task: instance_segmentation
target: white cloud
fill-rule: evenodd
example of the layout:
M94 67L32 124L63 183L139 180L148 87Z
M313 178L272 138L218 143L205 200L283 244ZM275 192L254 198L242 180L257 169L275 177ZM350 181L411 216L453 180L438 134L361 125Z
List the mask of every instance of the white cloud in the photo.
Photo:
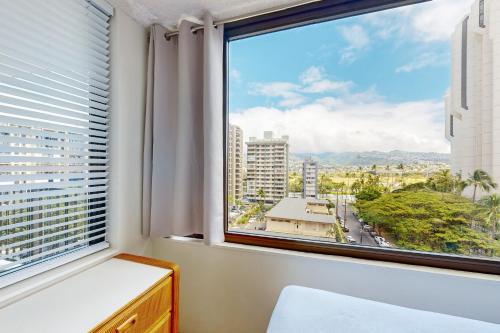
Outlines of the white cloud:
M343 92L347 91L352 84L351 82L332 81L323 79L323 80L316 81L307 86L303 87L302 91L308 93L320 93L336 91L343 91Z
M370 41L368 35L364 29L361 25L353 25L349 26L341 26L339 29L342 37L344 38L348 45L340 51L341 56L340 63L350 64L354 62L357 58L359 53L364 50L368 47Z
M240 83L241 81L241 74L237 69L233 68L234 69L231 69L229 73L230 79L234 80L234 82Z
M276 108L259 107L248 109L238 113L231 113L229 119L231 123L242 127L246 138L253 136L261 137L264 130L272 130L278 135L290 135L290 150L295 153L304 152L317 153L338 151L388 151L393 150L449 152L449 143L444 139L443 128L443 103L432 101L423 101L394 104L385 103L379 100L373 100L368 102L350 103L342 97L338 98L326 97L309 104L287 110Z
M377 12L363 16L363 20L367 23L376 28L377 36L384 39L393 38L398 38L403 41L410 39L427 42L442 41L448 41L452 33L457 25L469 11L474 0L435 0L420 4L407 6L385 11Z
M423 9L417 9L412 17L412 23L413 27L416 31L418 37L422 40L427 41L448 40L450 37L456 26L470 10L470 8L474 0L439 0L421 5Z
M300 90L300 86L292 83L286 82L272 82L268 83L259 83L253 84L253 88L250 93L252 94L265 96L270 97L278 97L282 99L279 103L280 107L281 106L289 107L298 105L304 102L305 100L304 96L297 92Z
M394 71L397 73L407 73L427 67L434 67L441 66L445 65L449 63L450 55L446 53L442 54L431 52L425 52L409 63L399 67Z
M300 79L303 84L309 84L311 83L322 79L324 74L322 69L320 67L314 66L310 66L305 72L300 75Z
M297 84L286 82L253 83L250 94L259 95L270 97L277 97L282 99L277 103L281 106L290 107L299 105L307 101L306 94L318 94L330 92L335 92L346 95L353 83L349 81L335 81L325 78L325 74L323 68L312 66L301 74L299 78L302 84Z

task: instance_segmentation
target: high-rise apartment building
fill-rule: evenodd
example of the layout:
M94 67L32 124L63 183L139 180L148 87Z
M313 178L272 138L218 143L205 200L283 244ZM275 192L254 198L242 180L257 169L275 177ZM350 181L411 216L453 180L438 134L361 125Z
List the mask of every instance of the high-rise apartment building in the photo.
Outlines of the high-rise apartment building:
M446 136L451 143L451 167L453 173L461 173L465 179L476 169L482 169L489 173L500 185L500 36L500 0L476 0L472 5L470 14L462 19L458 25L452 37L452 50L451 85L446 98ZM473 188L467 188L465 194L470 195Z
M303 198L307 199L310 198L317 198L317 190L318 166L317 162L310 158L303 161L303 169L302 167L303 175Z
M227 171L228 197L233 201L242 199L243 195L243 190L244 164L243 160L244 156L243 153L243 141L244 141L242 129L238 126L230 125L229 127L227 159Z
M246 195L249 200L255 201L264 199L268 203L274 203L286 197L288 193L288 159L289 151L288 136L283 136L279 138L274 138L272 132L266 131L263 139L258 139L252 136L247 143L247 191Z

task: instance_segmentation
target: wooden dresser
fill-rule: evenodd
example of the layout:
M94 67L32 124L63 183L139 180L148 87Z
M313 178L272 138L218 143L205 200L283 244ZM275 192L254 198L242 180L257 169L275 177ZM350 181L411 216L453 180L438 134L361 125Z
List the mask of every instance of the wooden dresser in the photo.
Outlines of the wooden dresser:
M154 259L126 254L121 254L117 256L23 299L0 310L0 332L33 333L70 333L74 332L109 333L178 333L179 270L176 264Z

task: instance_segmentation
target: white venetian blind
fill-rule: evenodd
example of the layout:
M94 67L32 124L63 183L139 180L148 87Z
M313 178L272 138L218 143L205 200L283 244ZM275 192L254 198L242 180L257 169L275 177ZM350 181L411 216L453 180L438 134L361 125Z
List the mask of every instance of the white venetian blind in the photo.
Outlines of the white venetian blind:
M109 15L91 1L81 0L0 0L0 276L80 249L101 249L107 245L106 239L108 175Z

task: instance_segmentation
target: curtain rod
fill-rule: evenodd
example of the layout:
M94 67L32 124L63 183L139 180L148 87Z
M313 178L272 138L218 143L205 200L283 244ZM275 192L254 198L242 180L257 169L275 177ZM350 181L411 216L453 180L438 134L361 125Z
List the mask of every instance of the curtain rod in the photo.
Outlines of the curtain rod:
M299 3L269 9L251 13L217 21L214 22L214 27L222 24L229 23L241 20L255 17L280 11L292 8L311 3L323 1L324 0L307 0ZM179 35L179 30L174 30L166 33L165 32L164 36L168 41L172 37ZM194 33L205 28L202 24L191 28L191 32Z

